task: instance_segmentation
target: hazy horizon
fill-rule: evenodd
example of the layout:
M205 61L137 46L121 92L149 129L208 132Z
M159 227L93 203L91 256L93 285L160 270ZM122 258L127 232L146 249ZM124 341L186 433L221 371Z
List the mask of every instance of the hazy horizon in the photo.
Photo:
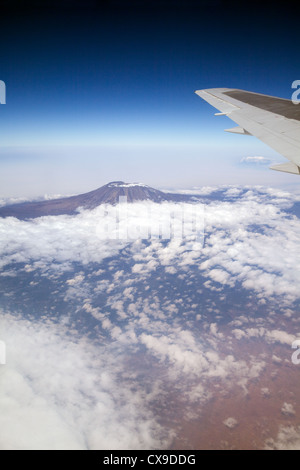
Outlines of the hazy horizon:
M60 8L56 1L51 8L23 11L22 15L4 14L0 20L2 52L0 79L6 83L6 104L0 106L0 132L1 138L0 161L0 197L32 197L47 193L77 193L98 187L112 180L142 181L155 187L188 187L206 184L273 184L277 186L295 184L295 176L268 171L268 165L245 164L246 157L262 156L270 164L286 160L254 137L233 135L223 131L235 125L228 117L213 115L217 111L193 93L198 89L217 87L238 88L291 99L293 81L300 77L297 64L298 40L293 11L284 8L285 22L283 26L280 6L272 5L272 15L268 6L247 9L246 20L244 7L235 2L231 8L220 2L188 2L184 5L180 2L173 8L167 8L167 2L146 3L138 7L136 3L130 8L116 1L102 9L76 2L77 8Z

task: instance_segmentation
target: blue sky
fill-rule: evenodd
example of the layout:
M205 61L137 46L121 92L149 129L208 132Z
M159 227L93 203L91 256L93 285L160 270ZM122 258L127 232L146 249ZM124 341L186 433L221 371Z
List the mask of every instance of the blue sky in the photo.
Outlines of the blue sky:
M223 130L234 125L227 117L214 117L215 110L193 93L197 89L223 86L243 89L290 98L292 81L300 78L297 58L300 43L295 16L292 9L275 6L246 9L233 2L200 2L200 8L195 8L192 1L168 8L168 2L160 2L165 8L157 6L156 2L145 2L143 8L137 8L137 2L111 1L105 10L96 9L91 1L85 8L77 1L77 8L62 8L53 1L51 9L33 8L24 15L8 12L1 17L1 79L5 81L7 89L7 104L0 107L1 140L0 157L0 196L32 196L48 193L65 194L91 190L111 180L141 181L156 187L184 187L220 184L296 184L295 177L269 171L267 167L241 165L240 160L248 156L261 155L273 161L285 160L255 138L226 134Z

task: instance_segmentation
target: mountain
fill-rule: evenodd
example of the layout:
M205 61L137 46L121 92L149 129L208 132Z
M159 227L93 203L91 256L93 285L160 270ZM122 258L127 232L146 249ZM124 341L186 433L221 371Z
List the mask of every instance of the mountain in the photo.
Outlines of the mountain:
M171 201L175 202L188 201L194 201L195 197L184 195L167 193L153 188L141 183L127 183L120 181L115 181L107 184L93 191L86 193L74 196L44 201L40 201L20 203L6 206L0 208L0 217L6 217L10 216L22 219L34 218L42 216L67 214L71 215L77 213L79 208L92 209L102 204L117 204L119 201L119 197L126 196L129 203L133 202L149 200L156 203L160 203L164 201Z

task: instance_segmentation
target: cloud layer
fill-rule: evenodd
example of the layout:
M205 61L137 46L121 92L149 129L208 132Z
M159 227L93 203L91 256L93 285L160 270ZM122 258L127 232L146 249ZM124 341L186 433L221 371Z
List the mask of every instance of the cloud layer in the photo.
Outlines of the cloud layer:
M1 310L0 338L7 346L7 364L0 367L0 449L60 448L73 449L116 449L165 448L174 445L182 422L199 419L203 405L236 387L242 397L248 397L255 383L259 383L259 395L263 401L273 394L270 385L262 382L270 368L279 367L288 360L287 352L300 333L295 306L299 298L300 220L290 211L298 195L268 188L223 187L206 192L213 196L205 206L195 203L192 211L185 212L188 235L184 237L137 239L118 239L106 236L115 216L116 207L81 212L76 216L45 217L31 221L19 221L12 218L0 219L0 242L1 276L6 307ZM125 223L146 228L149 220L145 215L150 210L160 221L172 215L173 223L182 224L182 214L175 205L131 204ZM243 431L243 421L239 415L226 413L218 419L223 432ZM296 419L298 406L286 396L278 408L279 419ZM196 209L204 220L204 240L192 238ZM278 430L278 436L270 437L269 445L280 447L286 432ZM294 430L289 430L288 435L294 436ZM157 237L161 227L157 224Z

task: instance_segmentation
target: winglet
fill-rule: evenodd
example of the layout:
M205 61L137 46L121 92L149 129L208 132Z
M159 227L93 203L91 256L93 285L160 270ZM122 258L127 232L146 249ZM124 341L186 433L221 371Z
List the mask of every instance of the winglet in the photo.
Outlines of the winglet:
M300 167L297 165L291 162L286 163L278 164L268 167L273 170L290 173L300 175Z

